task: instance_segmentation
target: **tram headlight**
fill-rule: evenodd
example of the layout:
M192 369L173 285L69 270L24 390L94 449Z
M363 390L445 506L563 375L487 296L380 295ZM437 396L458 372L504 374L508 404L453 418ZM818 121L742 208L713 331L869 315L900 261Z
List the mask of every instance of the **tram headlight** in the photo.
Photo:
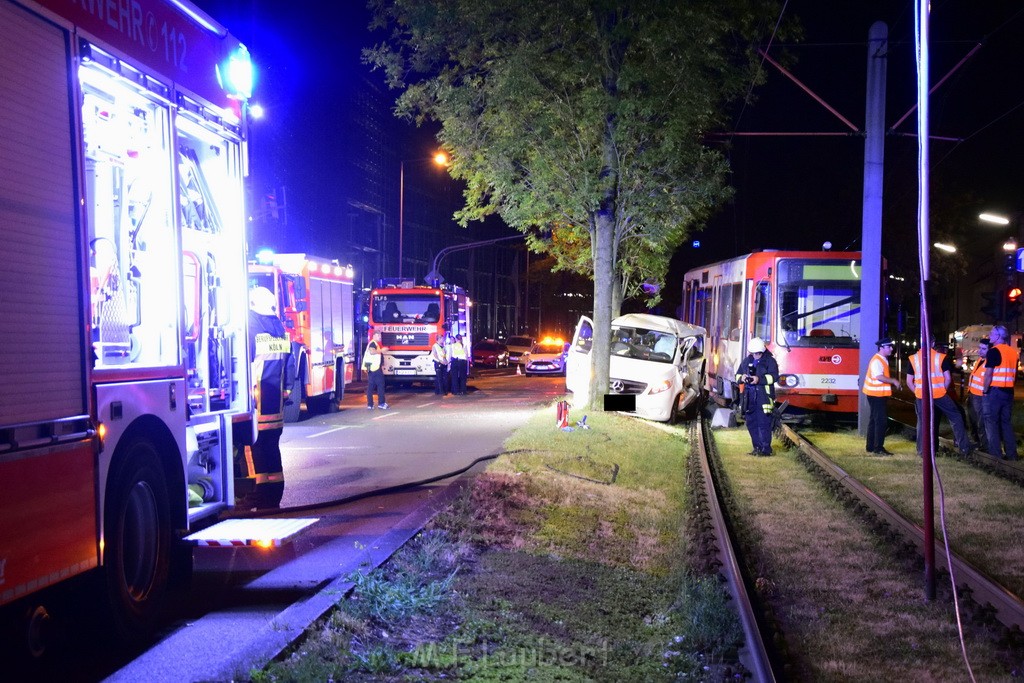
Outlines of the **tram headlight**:
M780 385L787 388L795 388L800 384L798 375L780 375L779 380Z

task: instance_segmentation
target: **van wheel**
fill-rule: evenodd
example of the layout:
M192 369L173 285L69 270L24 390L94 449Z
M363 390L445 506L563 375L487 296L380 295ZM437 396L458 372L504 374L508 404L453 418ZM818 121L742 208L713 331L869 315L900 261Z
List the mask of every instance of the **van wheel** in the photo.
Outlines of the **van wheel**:
M137 438L128 444L115 473L111 478L105 510L104 527L105 556L104 573L109 600L112 625L120 639L137 642L154 630L168 586L171 549L171 528L169 502L166 480L156 448L147 439Z

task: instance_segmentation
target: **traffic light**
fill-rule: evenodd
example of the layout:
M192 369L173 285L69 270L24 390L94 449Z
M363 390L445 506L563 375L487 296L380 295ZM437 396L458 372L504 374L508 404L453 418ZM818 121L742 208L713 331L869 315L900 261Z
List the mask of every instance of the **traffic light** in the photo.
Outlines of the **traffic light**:
M991 292L986 292L982 293L982 297L985 303L981 308L981 312L985 315L997 321L1004 321L1005 305L1007 300L1005 290L998 290Z
M1013 320L1020 316L1021 312L1021 301L1022 291L1020 287L1014 285L1007 290L1004 320L1009 321Z

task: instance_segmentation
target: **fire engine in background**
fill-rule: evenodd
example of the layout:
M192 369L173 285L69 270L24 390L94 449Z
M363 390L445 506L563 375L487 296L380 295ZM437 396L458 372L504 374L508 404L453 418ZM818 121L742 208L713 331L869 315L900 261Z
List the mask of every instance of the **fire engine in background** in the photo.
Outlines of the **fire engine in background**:
M429 355L434 342L448 331L453 337L461 333L467 354L467 363L471 363L471 301L462 287L442 283L436 287L416 286L412 281L382 280L370 294L368 333L381 332L384 350L382 367L386 380L393 383L423 381L433 382L435 374Z
M30 654L43 654L48 587L93 570L102 580L112 631L122 638L139 638L154 626L170 579L191 569L191 548L182 537L234 503L233 446L253 440L248 349L243 171L246 167L243 112L252 82L247 50L211 18L184 0L133 0L129 17L125 3L0 0L0 223L3 227L0 278L0 378L0 478L6 490L0 502L0 602L4 624L21 618Z
M309 414L330 412L336 409L344 394L345 386L353 381L355 355L354 330L353 272L351 266L340 266L337 261L316 258L305 254L276 254L262 251L249 266L249 287L262 286L277 294L278 310L292 341L292 359L296 364L295 383L292 393L293 400L285 409L285 422L297 422L300 414L300 398L305 401Z

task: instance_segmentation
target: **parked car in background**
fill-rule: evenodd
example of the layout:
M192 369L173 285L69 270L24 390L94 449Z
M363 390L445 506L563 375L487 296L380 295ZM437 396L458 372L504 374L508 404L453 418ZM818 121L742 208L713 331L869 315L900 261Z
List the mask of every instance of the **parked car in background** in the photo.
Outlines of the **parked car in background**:
M671 318L647 314L628 314L614 319L611 324L609 379L610 397L621 403L633 403L632 412L641 417L662 422L674 422L686 415L695 414L704 400L707 335L706 329ZM574 393L574 403L581 406L588 403L594 323L587 317L581 317L566 362L566 389Z
M506 345L493 339L486 339L477 343L472 349L472 360L474 365L490 367L507 367L509 364L509 351Z
M525 367L525 375L551 374L564 375L566 354L568 346L563 340L547 338L534 344L530 351Z
M509 352L509 362L513 364L525 365L531 350L535 342L534 338L527 336L511 336L504 342Z

